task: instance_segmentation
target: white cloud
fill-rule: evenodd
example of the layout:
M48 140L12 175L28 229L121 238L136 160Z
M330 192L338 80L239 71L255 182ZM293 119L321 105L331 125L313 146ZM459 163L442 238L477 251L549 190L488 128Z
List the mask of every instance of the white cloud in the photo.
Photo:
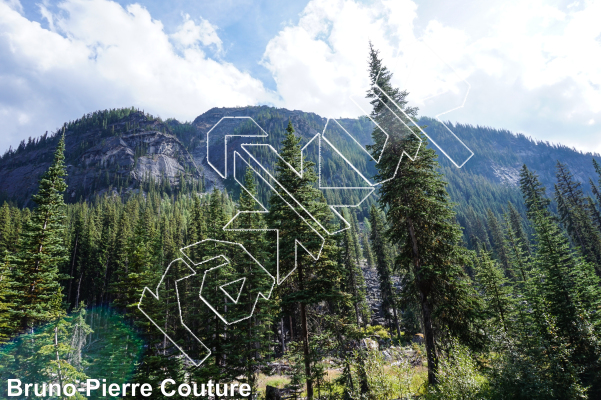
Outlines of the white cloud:
M427 115L441 111L441 106L430 107L420 99L433 95L448 87L459 89L464 78L472 85L464 108L445 115L447 119L520 131L538 138L572 145L587 151L601 151L601 124L595 122L601 109L601 34L598 18L601 13L601 2L574 3L569 6L539 0L531 2L498 0L487 3L487 10L470 16L470 8L460 2L453 8L431 6L432 15L421 13L420 7L410 0L398 1L377 0L367 3L356 0L312 0L304 10L297 25L285 27L267 46L263 62L275 78L282 106L306 110L333 117L357 115L361 112L348 101L348 96L362 91L367 79L367 43L370 39L381 52L386 65L395 73L395 83L411 92L409 99ZM459 93L444 106L448 109L456 106L461 97ZM414 44L416 39L425 43L433 52ZM419 67L409 68L416 54ZM417 30L417 21L425 28ZM453 25L454 19L464 22ZM401 51L398 57L394 55L397 49Z
M274 95L266 90L261 82L231 64L209 58L205 53L208 45L220 52L221 43L214 26L202 19L197 24L186 16L178 30L170 36L166 34L160 21L154 20L146 9L136 3L125 8L114 2L103 0L68 0L59 4L60 12L52 13L45 8L44 17L53 23L54 31L45 29L38 23L25 18L8 3L0 1L0 122L2 131L0 147L7 148L27 136L37 136L45 131L54 129L66 120L73 119L93 110L134 105L156 115L187 120L194 118L211 107L243 105L271 101Z
M208 21L202 18L199 25L198 25L192 20L188 14L184 14L184 22L175 33L171 34L170 37L180 45L184 47L190 47L195 46L199 42L206 46L214 45L219 53L223 51L222 46L222 42L216 31L216 27L214 26Z
M23 9L22 5L19 0L7 0L6 5L7 3L7 6L21 14L23 13Z
M308 3L296 24L289 24L268 42L261 63L270 71L277 85L277 94L265 89L262 82L221 59L224 47L217 27L203 18L184 14L175 32L167 34L161 22L138 3L123 7L109 0L65 0L52 10L43 3L38 7L49 29L25 18L19 0L0 0L0 149L27 136L34 136L93 110L133 105L160 116L189 120L211 107L242 105L269 102L286 108L312 111L328 117L353 116L361 114L348 95L362 96L366 87L368 40L372 41L395 76L395 83L411 92L409 99L427 116L456 106L462 92L436 108L423 99L449 88L462 90L461 79L466 79L472 87L464 108L443 116L453 121L484 125L524 132L537 138L565 143L586 150L601 151L601 28L601 1L558 2L509 0L494 0L471 8L466 1L451 5L442 0L418 4L410 0L313 0ZM414 46L418 38L428 46Z
M289 108L316 112L321 115L333 117L359 115L360 111L349 99L350 94L362 94L368 82L366 70L366 65L369 39L380 49L384 57L391 57L398 45L390 42L407 39L402 33L410 33L413 19L415 15L415 5L409 1L391 2L379 2L373 5L367 5L352 1L338 1L314 0L307 5L297 25L284 28L267 46L262 63L273 73L283 105ZM389 18L390 15L398 15L398 19Z

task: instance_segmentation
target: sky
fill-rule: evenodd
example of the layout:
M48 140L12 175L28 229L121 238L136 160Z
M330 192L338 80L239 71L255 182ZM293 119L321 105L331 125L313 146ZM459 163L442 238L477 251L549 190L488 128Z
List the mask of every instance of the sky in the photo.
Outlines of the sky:
M420 114L454 122L505 129L525 134L539 140L565 144L583 151L601 152L601 23L601 1L492 0L488 1L334 0L289 1L213 0L132 1L86 0L0 0L0 153L24 139L54 131L64 123L96 110L134 106L159 117L190 121L210 108L261 104L313 112L328 118L355 117L370 112L363 96L368 85L367 62L370 40L395 78L393 83L409 92L409 104L420 108Z

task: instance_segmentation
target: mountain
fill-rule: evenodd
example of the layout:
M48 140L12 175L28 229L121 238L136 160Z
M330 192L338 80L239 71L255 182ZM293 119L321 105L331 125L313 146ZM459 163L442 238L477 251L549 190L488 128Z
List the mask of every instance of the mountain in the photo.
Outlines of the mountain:
M342 125L362 145L369 144L372 126L368 118L340 119L335 123L313 113L262 106L229 108L212 108L191 122L182 123L174 119L162 120L134 108L98 111L66 124L55 133L23 141L17 149L7 151L0 160L0 191L2 198L27 206L36 188L40 174L47 169L59 134L64 130L66 138L66 162L68 166L68 185L67 200L73 202L107 192L126 193L137 190L144 185L152 184L170 193L189 189L208 190L215 186L236 192L237 188L232 179L223 180L207 163L207 132L214 128L214 137L222 138L225 133L256 134L261 129L270 136L260 141L277 149L289 119L302 139L301 145L305 145L328 124L328 129ZM504 130L446 122L448 126L475 154L461 169L457 168L438 150L441 169L449 183L449 191L457 206L458 219L467 230L478 219L483 219L489 207L498 215L510 200L523 212L521 196L518 189L519 170L523 164L536 171L551 196L555 177L555 165L558 160L565 163L586 191L591 190L587 179L596 177L591 159L601 160L598 154L584 153L560 144L550 144ZM425 117L418 121L428 134L444 138L436 141L443 149L452 148L455 142L449 135L439 135L447 129L438 121ZM359 178L348 173L343 161L333 158L322 167L330 173L330 179L360 185ZM239 148L240 144L248 142L249 138L230 137L226 143L229 153ZM225 124L223 117L249 117L253 119L226 119L245 122L235 128ZM212 163L225 164L223 153L211 154ZM229 169L234 167L231 156L227 161ZM261 154L268 158L274 155L267 151Z
M88 114L77 120L64 124L63 128L50 135L46 133L38 138L22 142L16 150L10 149L0 158L0 192L5 199L11 200L20 205L28 205L31 197L37 187L40 176L50 165L53 152L59 137L64 128L66 148L65 153L68 177L67 201L76 201L82 199L89 199L94 195L109 191L114 192L135 190L141 182L151 180L162 183L165 187L179 186L181 181L199 182L201 178L200 170L182 142L175 136L164 122L145 113L132 108L127 109L100 111Z

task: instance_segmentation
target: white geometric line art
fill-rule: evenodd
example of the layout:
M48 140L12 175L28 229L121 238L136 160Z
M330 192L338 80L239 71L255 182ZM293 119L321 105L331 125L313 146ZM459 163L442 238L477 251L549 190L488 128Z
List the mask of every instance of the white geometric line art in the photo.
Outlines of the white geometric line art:
M227 153L227 142L229 137L248 137L253 138L268 137L267 133L258 125L254 119L250 117L234 116L227 116L222 118L206 133L207 153L207 162L224 180L227 176ZM263 133L258 135L225 135L224 140L224 152L225 156L224 169L223 174L216 166L211 163L210 150L210 135L213 130L223 121L229 119L247 119L253 122Z
M414 154L410 154L403 150L393 174L390 178L370 184L373 186L378 186L395 178L404 156L407 156L411 161L415 161L423 142L418 136L420 143ZM364 110L361 107L352 97L349 98L358 106L379 129L383 132L386 137L385 142L376 163L380 162L388 147L388 143L390 136L380 125L376 123L368 113ZM387 110L399 121L403 124L403 125L411 134L416 135L403 119L396 114L388 105L386 102L384 104ZM409 119L421 132L425 134L421 128L414 121L409 118ZM398 107L407 118L407 115L401 108L397 106ZM342 129L349 135L348 131L341 126ZM388 97L391 102L396 105L394 101Z
M244 246L238 243L210 239L206 239L180 249L180 250L195 267L201 267L206 264L221 259L224 261L215 267L210 268L204 271L202 283L197 297L204 302L222 321L228 325L236 323L249 318L253 315L259 298L269 299L275 285L275 278L248 252ZM226 316L219 312L202 293L203 289L210 280L207 277L207 273L229 265L230 261L222 254L197 263L186 254L183 250L208 242L218 243L233 246L237 246L249 257L253 260L256 264L272 281L268 291L261 291L257 294L251 310L249 314L233 321L228 321ZM183 259L179 258L171 262L160 279L156 289L156 294L146 286L144 289L137 307L167 339L191 362L196 366L200 366L211 354L210 350L192 331L183 320L181 308L179 284L185 280L191 279L198 276L198 272L187 264ZM189 274L174 281L180 322L193 339L199 343L207 354L201 359L196 359L190 355L176 343L171 334L167 333L145 310L145 306L148 302L157 303L161 301L159 293L166 277L173 272L173 265L177 263L182 263L188 270ZM245 286L246 278L244 277L220 286L220 288L236 306ZM241 280L243 281L235 301L232 296L223 288Z
M417 40L404 49L406 54L412 55L406 74L396 74L404 69L398 63L402 63L405 57L392 57L397 62L393 64L392 70L397 71L394 76L398 78L402 77L401 81L395 79L396 87L405 87L409 93L409 101L412 101L421 108L422 104L427 110L426 114L433 115L451 136L448 138L459 144L469 155L459 162L440 145L434 137L423 130L417 124L400 106L393 101L395 108L408 118L441 152L450 161L458 168L462 168L474 154L472 150L454 133L440 117L464 107L472 86L448 63L430 46L424 40ZM388 94L376 85L380 94L384 94L391 101ZM412 76L415 71L419 71L418 75ZM414 89L417 94L413 93Z
M404 110L400 107L391 99L387 93L383 91L378 87L383 94L394 104L398 111L399 111L417 127L429 140L432 143L458 168L462 168L471 158L474 154L472 150L459 138L455 134L454 132L450 130L444 122L437 118L441 123L453 136L470 154L469 158L468 156L459 166L456 162L442 147L415 122L411 117L406 114ZM439 114L440 115L447 113L459 108L464 107L462 106L457 107Z
M393 174L389 179L373 183L372 177L352 163L346 155L328 137L331 133L329 127L339 128L361 149L365 157L378 164L389 147L390 134L380 125L350 95L350 99L386 137L377 159L336 119L327 119L323 130L312 137L301 149L300 171L296 169L280 156L276 149L268 143L238 143L243 153L233 149L233 180L260 205L261 210L239 211L221 228L225 231L236 232L275 232L276 249L275 264L275 274L270 273L241 243L212 239L207 239L179 249L194 267L190 267L182 258L178 259L169 264L156 288L156 293L145 286L138 306L139 310L177 347L195 366L200 366L212 353L188 327L183 319L180 301L179 284L185 280L192 287L202 279L198 292L192 296L208 307L225 324L230 325L249 318L253 315L260 297L269 299L275 285L284 282L298 267L299 247L316 262L320 257L326 240L320 230L331 236L350 228L350 224L337 208L358 207L375 191L376 186L395 178L404 155L414 162L421 148L422 140L413 154L409 154L403 149ZM237 175L239 163L243 163L264 184L283 201L318 238L319 249L308 249L298 238L294 238L294 267L289 271L280 271L280 230L272 228L256 229L231 228L240 215L252 213L269 213L267 207L248 190ZM253 150L266 149L302 179L304 171L304 159L309 147L317 145L318 188L323 191L342 191L366 192L359 195L359 200L350 201L346 204L328 204L330 210L344 225L341 229L331 232L294 197L275 177L268 168L255 157ZM256 265L259 273L263 273L271 279L269 290L258 290L250 311L238 308L240 299L247 286L247 277L236 278L225 283L217 282L217 276L225 271L224 280L232 272L226 268L233 266L224 253L205 260L196 260L189 254L189 250L207 243L236 246L252 261L251 265ZM208 164L223 180L228 178L228 140L231 136L257 139L269 137L268 133L250 116L224 116L206 134ZM180 322L185 329L202 347L204 358L194 358L177 345L170 335L144 311L146 302L159 302L162 285L167 285L167 277L174 281ZM409 121L437 147L457 168L461 168L474 154L438 117L464 106L470 87L466 81L467 90L460 106L438 113L435 117L470 154L460 165L435 141L384 91L375 84L368 89L387 99L383 103L390 117L399 121L409 133L418 136L405 120ZM343 164L359 176L366 186L344 187L322 183L322 149L327 147L329 153L345 160ZM216 129L223 123L237 120L246 120L258 128L257 135L231 133L223 135L223 154L211 151L211 140L217 133ZM190 273L175 280L170 274L174 274L172 264L182 263ZM226 297L210 299L217 289ZM216 165L222 155L223 169ZM217 266L205 266L219 262Z
M239 279L238 279L220 286L219 287L222 292L235 304L237 304L244 287L244 282L245 284L246 278L244 277ZM238 289L238 293L235 300L229 292L224 289L227 286L233 285L241 281L242 281Z
M247 165L259 179L260 179L286 204L293 210L295 214L303 220L309 227L321 240L321 245L317 254L315 255L305 247L302 243L295 239L295 267L287 274L283 277L281 277L279 259L279 230L275 229L278 241L276 251L276 282L279 285L293 273L296 269L298 259L297 246L302 247L308 255L316 261L318 260L321 255L325 241L324 237L309 223L305 217L282 196L275 189L248 161L244 160L238 152L235 152L234 157L234 163L236 163L238 159ZM278 185L282 186L256 159L249 154L252 160L265 171L269 178L274 180ZM306 214L312 218L314 218L301 204L297 202L299 206ZM226 228L239 214L238 212L226 225ZM291 198L295 201L297 200L286 191ZM246 229L237 229L235 230L251 231ZM272 229L265 229L263 231L274 230ZM224 230L233 230L231 229L226 229L224 226ZM237 172L237 167L233 169Z
M275 285L275 279L264 266L260 264L242 244L233 242L211 239L206 239L181 249L183 253L189 258L187 254L183 250L209 242L224 244L231 246L237 246L244 252L240 254L245 254L270 278L272 282L266 295L262 290L258 293L254 301L251 312L245 316L232 321L228 321L228 317L224 312L218 311L216 306L203 294L204 289L211 284L210 279L211 281L210 273L231 264L225 255L221 255L217 257L223 258L225 262L215 267L213 267L204 271L202 283L199 294L200 298L222 321L228 325L236 323L249 318L253 315L256 305L260 297L265 299L269 299ZM226 293L231 300L237 305L239 300L240 292L236 298L235 302L228 293L222 288L221 290ZM203 261L195 265L199 266L211 260ZM239 279L220 286L225 286L232 283L241 280ZM244 290L244 284L240 290ZM231 311L230 307L227 311Z
M156 295L152 290L147 287L144 288L140 300L138 304L138 308L152 323L180 352L186 356L188 360L196 366L200 366L211 354L211 350L189 329L182 319L181 308L179 293L177 289L177 282L195 275L196 273L183 259L179 258L170 263L166 269L159 282L156 289ZM175 281L176 285L175 284L177 299L179 316L180 322L185 329L189 332L193 339L197 341L206 351L206 355L202 359L198 360L192 357L173 340L172 335L169 334L144 311L143 303L145 298L150 299L152 303L160 301L159 294L160 289L165 279L172 270L172 265L177 263L181 263L186 266L191 274ZM149 294L152 297L145 297Z

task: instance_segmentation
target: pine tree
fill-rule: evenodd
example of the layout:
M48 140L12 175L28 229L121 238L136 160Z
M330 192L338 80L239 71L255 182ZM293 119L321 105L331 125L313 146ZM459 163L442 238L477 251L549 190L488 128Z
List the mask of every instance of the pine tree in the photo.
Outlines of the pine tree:
M9 250L11 248L11 244L13 235L13 229L11 218L11 211L8 203L4 202L0 210L0 254L3 254L5 250Z
M435 384L440 340L445 335L455 336L465 343L477 345L481 337L472 327L480 306L462 266L468 262L468 251L461 246L462 236L461 228L454 222L455 218L441 175L437 170L436 153L424 145L427 141L425 136L417 132L409 132L404 135L405 129L399 121L387 119L385 109L391 97L399 107L404 107L407 114L415 117L416 110L406 107L406 93L390 86L391 73L383 66L376 50L370 46L370 76L372 85L378 84L368 95L373 106L372 117L381 127L385 128L390 136L384 152L385 133L377 126L372 135L375 144L368 147L375 159L382 157L377 165L378 172L374 179L383 182L379 190L381 207L387 210L387 220L391 221L387 236L391 243L400 248L395 265L404 272L412 272L415 299L420 306L428 364L428 379L431 384ZM418 148L419 152L414 162L402 155L405 150L409 154L415 154ZM379 93L380 89L387 93L388 97Z
M530 243L529 239L524 229L523 218L515 207L512 202L508 202L508 214L506 214L506 218L509 220L511 227L516 239L520 241L522 248L527 254L531 254Z
M67 384L73 384L77 387L80 382L85 381L88 377L83 371L85 366L81 359L81 348L91 330L84 320L85 309L81 307L70 317L64 316L51 323L41 327L34 332L21 335L3 350L0 365L0 376L2 380L18 378L25 381L38 383L41 392L42 383L47 384L57 384L62 387ZM9 397L5 387L0 388L0 394ZM29 398L35 398L33 388L30 387ZM56 388L52 398L67 398L67 396L56 396ZM76 394L74 398L83 398ZM40 398L50 394L48 390L45 395Z
M596 172L599 176L599 180L598 180L600 187L601 185L601 164L599 164L593 157L593 160L592 160L594 168Z
M10 259L8 251L4 251L4 256L1 264L0 265L0 343L3 343L9 339L15 331L15 322L11 317L11 311L15 304L11 302L11 294L13 293L12 288L14 284L12 280L12 274L10 268Z
M278 229L280 237L279 259L280 271L285 271L281 279L296 266L295 279L278 288L284 307L297 302L300 309L301 333L308 399L313 399L313 383L314 377L311 366L313 361L310 349L308 318L308 306L340 297L337 290L340 272L337 268L335 257L338 251L330 236L321 230L309 215L311 215L325 227L331 225L329 209L321 192L313 186L317 180L313 163L307 161L301 162L300 138L296 136L291 122L289 121L276 167L276 179L282 186L269 198L270 210L266 218L269 228ZM316 254L323 245L318 261L310 256L297 244L297 240L308 250ZM316 230L323 232L321 237L315 234ZM301 208L301 203L308 213ZM303 214L304 220L298 216ZM300 176L295 171L302 172Z
M536 174L528 169L525 163L520 171L520 185L527 211L528 219L539 211L545 215L550 215L548 208L550 201L546 196L546 189L540 182Z
M367 266L371 269L375 268L375 261L372 248L369 239L371 232L371 228L366 225L364 233L361 236L362 245L363 249L363 253L364 253L366 258Z
M113 295L114 303L123 310L130 302L126 295L128 288L128 278L130 267L130 263L131 257L129 252L130 246L130 239L135 221L138 213L138 202L134 199L130 199L125 205L121 211L118 220L116 231L115 247L114 252L115 263L114 280L111 285L111 291Z
M260 292L271 286L272 282L268 276L258 273L256 264L245 258L235 261L236 272L245 278L244 282L245 288L244 297L237 302L244 305L245 315L252 315L252 317L228 328L228 335L231 339L224 344L227 354L237 355L228 360L228 367L232 372L229 377L249 384L253 395L257 392L258 376L259 367L265 354L269 352L272 322L272 302L259 301L255 306L255 302ZM256 211L256 201L257 193L252 170L247 168L244 181L245 190L241 191L239 202L239 212L235 222L235 229L240 231L236 232L235 241L242 244L253 256L256 260L260 260L266 267L266 261L275 255L270 253L270 244L267 240L263 215Z
M505 239L499 222L494 214L490 208L487 211L487 215L488 225L491 231L493 242L492 246L495 252L497 258L505 271L506 276L510 276L511 272L511 267L509 263L509 260L506 247L505 246Z
M601 234L601 210L598 209L596 203L591 196L587 196L585 200L586 211L590 214L593 224ZM591 180L591 186L595 192L597 190L595 186Z
M512 289L503 271L495 261L491 259L489 253L481 250L475 260L475 277L478 284L483 292L484 302L486 306L486 310L492 321L492 326L500 331L500 334L505 337L510 333L511 327L511 316L513 312L513 308Z
M601 369L599 363L601 352L599 337L601 326L601 316L598 311L601 307L601 292L599 278L595 275L593 266L571 250L568 240L546 208L537 208L530 206L529 217L534 227L537 246L535 258L535 278L533 282L538 296L532 300L533 306L539 307L539 315L547 314L556 328L551 332L541 321L538 326L542 333L548 336L550 342L558 342L570 349L565 357L566 363L577 372L581 383L585 386L593 384L592 392L597 392L601 389L598 384ZM529 205L549 203L543 194L545 189L540 183L537 176L524 168L522 172L522 191Z
M342 259L342 263L346 272L347 280L347 286L352 294L352 301L355 313L356 322L357 326L366 326L369 322L369 312L366 299L366 290L365 283L362 271L360 267L360 257L357 253L358 249L358 241L352 218L348 212L344 210L343 216L347 221L351 219L351 226L342 233L341 253Z
M524 245L524 240L516 230L514 222L511 214L505 214L504 217L505 224L504 228L505 234L505 246L508 251L509 264L511 265L512 275L515 280L520 281L524 283L528 280L527 276L530 269L529 260L530 257L529 246Z
M557 162L557 178L558 182L555 188L555 198L558 205L558 209L561 219L574 243L579 246L582 253L588 261L596 265L598 273L601 275L601 234L594 226L579 182L576 182L565 164Z
M38 193L32 197L36 205L24 228L20 249L14 260L14 289L17 294L13 300L17 305L13 310L13 318L18 320L22 330L32 329L36 325L43 322L53 320L63 315L62 301L63 297L60 281L59 268L61 264L67 261L66 249L63 240L63 235L65 220L65 206L63 194L67 187L64 180L65 175L64 158L65 139L63 134L59 140L51 167L41 176Z

